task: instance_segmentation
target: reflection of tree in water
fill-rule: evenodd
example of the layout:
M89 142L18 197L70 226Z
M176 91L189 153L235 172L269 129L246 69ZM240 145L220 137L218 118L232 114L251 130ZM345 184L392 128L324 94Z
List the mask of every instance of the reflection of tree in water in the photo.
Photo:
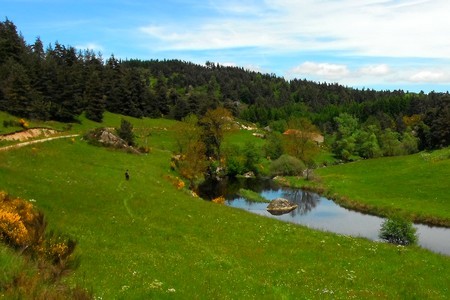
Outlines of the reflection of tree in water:
M320 200L320 196L317 194L308 192L298 189L283 189L282 197L283 197L293 202L298 205L297 209L291 212L294 217L298 212L300 215L304 215L312 210L319 204Z
M228 200L234 199L238 197L238 192L240 188L244 188L250 190L260 193L265 190L278 190L279 186L273 181L269 179L253 178L229 178L227 177L220 180L210 178L204 181L198 188L198 193L201 198L210 200L220 196L224 196Z

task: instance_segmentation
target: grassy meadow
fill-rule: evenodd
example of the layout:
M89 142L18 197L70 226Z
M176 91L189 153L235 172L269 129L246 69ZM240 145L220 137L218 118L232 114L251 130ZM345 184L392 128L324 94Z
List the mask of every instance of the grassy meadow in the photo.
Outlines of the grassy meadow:
M50 227L70 235L78 241L77 253L81 258L81 267L67 280L72 284L79 284L91 289L96 299L255 299L358 299L363 298L406 299L446 299L450 294L450 257L433 253L417 247L402 247L323 232L258 216L244 211L202 200L191 195L189 191L180 187L177 175L170 170L171 149L175 146L170 128L173 121L166 120L136 119L126 117L134 124L141 145L147 144L151 151L144 155L136 155L89 145L79 137L75 141L63 139L21 148L0 153L0 188L15 196L30 200L45 213ZM104 125L82 120L82 124L74 124L69 133L81 133L90 128L99 126L116 127L120 125L120 116L106 114ZM18 270L12 269L17 258L0 248L0 278L5 278ZM325 172L332 172L332 168L319 170L324 182L328 180ZM131 179L126 181L123 174L128 168ZM238 140L249 138L250 134L240 132L245 136ZM438 171L447 174L445 168ZM446 210L444 202L440 210Z
M450 227L450 147L430 153L424 152L409 156L391 157L359 161L342 165L328 167L319 169L315 172L318 176L318 182L308 182L291 178L292 185L309 186L321 190L325 190L327 194L344 205L380 215L387 216L393 213L402 215L413 220L420 222Z

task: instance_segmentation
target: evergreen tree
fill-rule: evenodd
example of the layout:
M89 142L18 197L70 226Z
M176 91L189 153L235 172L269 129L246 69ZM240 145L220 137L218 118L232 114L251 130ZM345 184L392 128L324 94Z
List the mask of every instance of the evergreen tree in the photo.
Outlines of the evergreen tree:
M14 23L6 19L5 22L0 22L0 65L4 63L11 58L15 61L20 63L23 59L26 52L26 44L22 36L18 35L17 29Z
M105 109L105 99L107 97L103 95L102 90L101 84L99 76L97 72L91 73L87 83L86 89L84 95L84 99L86 103L86 107L85 112L88 119L98 122L102 122L103 118L103 113Z
M124 140L130 146L134 146L135 144L135 135L133 131L133 125L128 121L124 119L121 119L121 123L120 127L116 129L118 136Z

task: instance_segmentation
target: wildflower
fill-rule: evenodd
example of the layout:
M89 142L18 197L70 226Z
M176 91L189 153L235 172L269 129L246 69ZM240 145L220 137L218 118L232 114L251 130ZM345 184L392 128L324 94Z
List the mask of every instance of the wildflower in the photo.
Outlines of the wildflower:
M27 129L29 127L29 123L25 121L27 120L24 119L20 119L19 122L21 127L24 127L22 128Z
M129 289L129 286L125 285L123 287L122 285L121 291L125 291Z
M178 180L178 181L176 185L177 189L182 189L185 185L184 181L183 181L179 179Z
M220 196L218 197L213 199L212 202L213 202L217 204L224 204L225 202L225 198L224 196Z
M150 288L155 289L161 289L162 285L163 285L163 283L156 279L149 285Z

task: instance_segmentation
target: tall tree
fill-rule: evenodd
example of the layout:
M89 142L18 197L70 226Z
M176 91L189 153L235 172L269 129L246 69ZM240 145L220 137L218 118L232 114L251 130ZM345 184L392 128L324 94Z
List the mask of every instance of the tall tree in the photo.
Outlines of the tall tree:
M200 123L203 128L203 139L205 144L207 148L207 155L214 158L218 161L220 161L222 157L221 148L224 137L226 133L232 131L234 124L232 114L225 108L220 107L213 110L208 110L205 115L201 120Z
M311 121L305 118L291 118L288 122L288 131L285 132L284 137L285 142L284 144L285 152L305 162L309 161L318 153L319 149L318 144L315 140L319 134L319 132L315 125L312 124Z
M18 35L17 29L14 23L7 19L3 22L0 22L0 65L6 62L10 57L17 62L21 62L23 60L23 56L26 52L26 44L22 36Z
M98 122L102 122L103 118L103 114L105 109L105 100L106 96L103 95L102 91L102 87L100 78L97 71L96 73L95 71L90 74L84 95L84 99L86 103L85 113L87 118L94 121Z
M183 119L183 121L174 126L174 130L179 154L179 158L176 162L176 166L183 177L189 180L191 188L195 188L196 182L198 179L202 177L207 168L207 161L205 153L206 147L202 139L202 129L198 123L198 118L194 115L189 115Z

